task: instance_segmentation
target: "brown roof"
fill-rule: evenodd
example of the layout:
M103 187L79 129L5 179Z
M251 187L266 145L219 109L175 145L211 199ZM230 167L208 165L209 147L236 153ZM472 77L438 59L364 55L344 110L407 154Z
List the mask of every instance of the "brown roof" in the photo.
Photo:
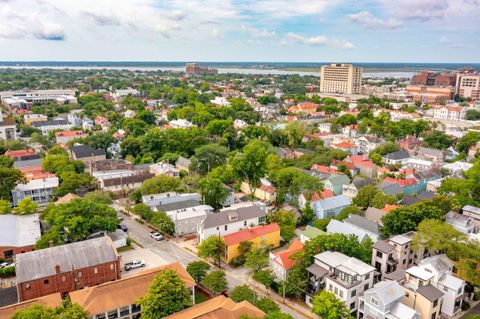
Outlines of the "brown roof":
M148 173L146 174L142 174L130 176L106 179L103 180L103 187L107 187L123 185L133 184L142 182L155 176L156 175Z
M18 311L29 307L35 304L41 305L49 307L55 307L60 306L62 301L60 293L56 293L49 295L45 296L35 299L33 299L19 303L0 308L0 319L8 319L12 318L14 314Z
M419 293L432 302L440 298L445 294L435 287L431 285L426 285L428 286L422 286L417 289L418 294Z
M81 198L78 195L70 193L67 194L60 198L54 203L57 205L64 204L69 202L74 199Z
M184 282L186 287L189 288L196 286L194 280L178 262L150 269L131 277L126 278L79 290L69 293L72 302L80 305L84 310L93 315L120 308L137 302L142 296L146 294L150 285L157 274L166 269L175 270L179 276Z
M3 118L3 121L0 121L0 126L12 126L16 125L16 124L15 120L14 120L10 118Z
M204 302L193 306L184 310L166 317L163 319L239 319L244 315L255 318L264 318L265 313L251 304L247 301L243 301L239 303L236 303L232 300L221 295L219 296Z

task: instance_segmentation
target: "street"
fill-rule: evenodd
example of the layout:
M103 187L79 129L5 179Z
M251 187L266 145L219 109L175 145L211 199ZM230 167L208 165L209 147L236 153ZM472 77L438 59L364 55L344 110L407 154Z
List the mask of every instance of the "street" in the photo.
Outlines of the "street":
M172 240L157 241L150 237L150 229L145 225L138 223L131 217L118 213L124 218L123 223L128 227L128 236L145 247L143 248L136 246L135 249L121 253L122 257L122 265L135 259L140 259L146 261L146 268L149 268L175 262L180 262L185 268L191 261L203 260L192 252L185 250ZM254 282L247 270L242 267L235 269L224 269L230 290L240 285L247 284L253 289L255 289L258 295L264 297L264 294L255 288ZM282 311L291 315L295 318L305 319L310 317L301 315L282 304L278 303ZM121 274L126 277L131 276L145 269L144 267Z

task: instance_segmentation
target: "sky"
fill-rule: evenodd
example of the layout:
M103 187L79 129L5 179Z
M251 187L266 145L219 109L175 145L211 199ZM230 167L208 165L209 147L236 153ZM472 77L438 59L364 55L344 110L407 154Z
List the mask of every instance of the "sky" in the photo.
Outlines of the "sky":
M0 0L0 61L247 61L334 62L339 61L362 62L480 62L480 0L190 0Z

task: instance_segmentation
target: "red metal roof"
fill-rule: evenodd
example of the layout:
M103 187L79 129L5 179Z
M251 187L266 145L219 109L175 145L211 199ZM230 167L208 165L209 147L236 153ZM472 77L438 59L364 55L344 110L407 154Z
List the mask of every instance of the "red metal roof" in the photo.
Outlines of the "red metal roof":
M280 263L276 260L274 261L281 265L284 269L288 270L292 268L296 261L291 258L294 254L302 250L303 250L304 246L303 243L296 239L295 239L287 249L285 250L274 253L272 254L279 257L281 261L281 263Z
M276 223L263 226L258 226L251 228L249 228L242 230L223 236L223 238L227 246L230 246L241 242L250 240L254 238L278 231L280 230L279 225Z

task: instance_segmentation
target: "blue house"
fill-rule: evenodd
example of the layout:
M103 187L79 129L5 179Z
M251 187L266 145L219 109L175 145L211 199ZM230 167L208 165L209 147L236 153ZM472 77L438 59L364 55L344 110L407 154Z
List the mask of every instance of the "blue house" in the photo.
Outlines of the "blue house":
M343 195L339 195L332 197L318 200L311 203L311 207L316 214L317 219L321 219L330 218L337 216L343 209L351 205L351 199Z

